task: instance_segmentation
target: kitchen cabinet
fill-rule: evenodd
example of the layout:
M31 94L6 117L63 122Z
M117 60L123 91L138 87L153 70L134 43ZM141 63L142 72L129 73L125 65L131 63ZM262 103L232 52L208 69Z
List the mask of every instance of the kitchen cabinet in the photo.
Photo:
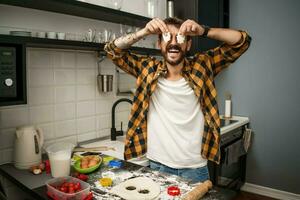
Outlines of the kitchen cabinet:
M194 20L200 24L203 24L211 27L215 27L228 28L229 26L229 0L188 0L184 1L176 0L174 2L174 12L175 16L184 19L190 19ZM208 38L194 37L191 52L192 53L203 51L219 46L220 42Z
M36 0L28 0L24 1L16 0L0 0L0 4L3 4L28 8L59 13L64 14L87 18L105 21L114 23L123 24L140 27L145 25L150 19L146 17L109 8L74 0L42 0L44 1Z
M105 21L115 23L122 24L139 27L143 27L151 19L146 17L113 9L74 0L45 0L41 1L37 0L28 0L24 1L12 0L0 0L0 4L4 4L9 5L47 11L87 18ZM40 38L18 36L4 35L0 35L0 43L15 43L24 44L28 47L56 48L66 49L87 50L92 50L99 51L103 50L104 44L102 43L97 43L77 41L63 40ZM156 49L150 48L137 47L133 47L129 49L136 53L150 55L159 55L160 51Z
M28 0L24 1L14 0L0 0L0 5L3 4L13 6L28 8L64 14L109 22L128 25L138 27L142 27L151 19L146 17L96 5L89 4L84 2L72 0L45 0L41 1L37 0ZM78 41L30 37L26 36L16 36L0 34L0 45L4 46L8 45L13 46L17 45L22 47L23 51L22 53L23 57L22 65L18 65L16 77L18 78L18 83L17 94L9 98L0 92L0 106L14 105L19 104L25 104L27 99L26 94L26 64L25 60L26 56L26 47L52 48L61 49L87 50L96 51L103 51L105 43L98 43ZM160 55L159 49L139 47L131 47L130 50L135 53L147 55ZM15 79L8 77L10 82ZM0 84L6 84L2 80ZM4 73L2 69L0 74ZM4 80L8 79L6 76Z
M106 44L102 43L86 42L81 41L61 40L56 39L40 38L30 37L18 36L4 35L0 34L0 44L2 43L15 44L21 44L26 46L27 47L53 48L62 49L86 50L97 51L103 51L104 45ZM160 51L158 49L154 49L141 47L131 47L130 49L131 51L139 54L154 55L160 55Z

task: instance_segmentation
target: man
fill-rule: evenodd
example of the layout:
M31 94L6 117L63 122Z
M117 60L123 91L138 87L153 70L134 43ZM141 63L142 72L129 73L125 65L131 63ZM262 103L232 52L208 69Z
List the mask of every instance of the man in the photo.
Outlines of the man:
M215 76L246 51L250 44L251 38L246 32L229 29L215 28L210 28L200 25L192 20L183 21L176 18L168 18L164 20L154 18L142 29L132 34L126 35L106 44L105 49L112 61L123 70L137 78L136 85L137 86L129 121L125 144L125 151L124 156L126 160L144 155L147 151L147 156L150 160L150 168L174 174L190 179L194 182L209 180L207 165L207 159L219 163L220 159L220 123L214 81ZM150 34L158 34L158 45L164 58L163 62L148 56L141 56L130 53L127 49L137 41ZM196 53L191 59L185 56L190 49L192 43L191 36L204 36L224 42L221 46L203 53Z

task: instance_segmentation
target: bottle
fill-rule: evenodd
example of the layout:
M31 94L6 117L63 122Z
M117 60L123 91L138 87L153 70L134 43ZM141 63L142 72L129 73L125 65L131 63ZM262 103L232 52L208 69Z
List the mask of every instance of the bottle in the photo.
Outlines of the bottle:
M232 105L231 100L231 94L228 92L226 92L225 95L225 113L224 117L227 118L231 118L231 103Z
M174 4L173 0L167 0L167 17L174 17Z

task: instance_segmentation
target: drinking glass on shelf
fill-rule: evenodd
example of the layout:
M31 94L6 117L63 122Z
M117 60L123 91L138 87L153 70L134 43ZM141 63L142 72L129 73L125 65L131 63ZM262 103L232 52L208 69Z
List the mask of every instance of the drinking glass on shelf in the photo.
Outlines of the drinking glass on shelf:
M125 30L125 25L121 24L120 25L120 36L121 36L125 35L125 31L124 28Z
M111 31L110 31L106 29L104 29L102 33L102 37L103 41L101 42L105 42L103 43L110 41L111 39Z
M98 32L96 35L96 38L95 39L97 43L102 43L103 41L103 39L102 32Z
M90 42L94 42L95 41L96 31L91 29L89 29L85 35L84 40L85 41Z
M112 7L115 9L120 10L121 9L123 0L111 0Z
M66 40L70 40L75 41L76 39L76 34L74 33L66 33Z
M132 26L128 26L126 30L127 35L128 34L133 32L134 30Z
M115 40L117 38L116 33L111 33L110 41L111 40Z

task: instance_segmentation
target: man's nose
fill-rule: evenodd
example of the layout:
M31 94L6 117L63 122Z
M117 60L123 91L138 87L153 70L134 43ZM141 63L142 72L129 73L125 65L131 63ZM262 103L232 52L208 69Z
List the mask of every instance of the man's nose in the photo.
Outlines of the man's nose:
M177 44L176 35L172 35L170 42L170 44Z

